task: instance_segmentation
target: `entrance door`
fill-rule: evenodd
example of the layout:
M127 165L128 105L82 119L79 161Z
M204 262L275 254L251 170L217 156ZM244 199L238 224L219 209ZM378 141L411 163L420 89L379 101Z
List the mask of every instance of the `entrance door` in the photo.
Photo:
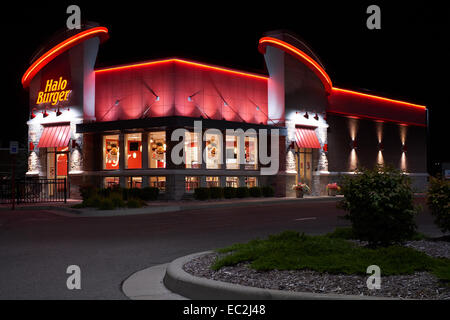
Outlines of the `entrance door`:
M312 176L312 148L298 148L296 145L296 173L297 171L296 179L296 183L306 183L311 188Z
M68 169L68 153L69 155L68 147L60 147L56 148L47 148L47 179L61 179L66 178L66 187L68 191L68 175L67 177ZM49 195L53 195L54 191L54 184L49 184L48 188ZM59 184L57 185L58 191L63 191L64 185Z

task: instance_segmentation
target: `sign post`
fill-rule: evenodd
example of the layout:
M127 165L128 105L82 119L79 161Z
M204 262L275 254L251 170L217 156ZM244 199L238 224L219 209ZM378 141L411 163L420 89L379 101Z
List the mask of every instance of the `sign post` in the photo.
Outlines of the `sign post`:
M15 171L16 155L18 154L19 146L17 141L10 141L10 153L12 156L12 176L11 180L12 196L12 210L15 210Z

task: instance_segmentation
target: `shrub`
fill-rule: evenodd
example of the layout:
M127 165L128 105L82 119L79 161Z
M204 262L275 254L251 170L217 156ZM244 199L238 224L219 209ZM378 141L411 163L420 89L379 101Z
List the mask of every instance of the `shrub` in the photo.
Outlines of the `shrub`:
M142 199L142 189L140 188L131 188L127 190L127 199L132 199L130 198L138 199Z
M375 169L369 170L358 170L355 175L343 178L342 191L344 198L340 203L340 207L349 213L344 217L351 221L354 234L358 239L368 241L370 246L385 246L395 243L400 243L410 238L415 234L416 226L414 222L414 215L418 210L413 203L413 192L411 188L409 178L399 170L389 167L376 167Z
M112 200L109 198L102 198L99 203L99 207L98 205L99 210L110 210L114 209L114 205Z
M194 198L198 200L206 200L210 198L210 192L209 188L201 187L200 188L196 188L194 191Z
M262 188L262 193L264 197L273 197L274 195L274 191L273 187L269 186L265 186L263 187Z
M113 192L111 192L109 198L112 202L114 207L125 207L125 203L123 199L123 197L121 193Z
M86 207L95 207L95 208L99 207L101 199L98 195L94 195L84 200L82 204Z
M249 197L249 191L248 187L238 187L236 191L236 195L238 198L242 198Z
M210 198L213 199L219 199L223 197L224 195L223 188L219 187L210 187Z
M83 200L84 201L90 198L93 198L96 194L97 196L97 188L96 188L92 185L82 185L84 186L80 186L79 191L81 196Z
M153 201L158 199L159 191L159 189L154 187L146 187L141 189L140 196L141 199L147 201Z
M443 233L450 231L450 181L445 180L431 177L427 194L427 204L430 208L431 212L435 219L435 224L440 228Z
M143 206L142 200L137 198L130 198L127 202L127 207L130 208L139 208Z
M223 189L224 197L224 198L228 199L235 198L236 196L236 191L237 189L233 187L226 187Z
M262 191L260 187L253 187L249 188L249 193L251 197L261 197L262 195Z

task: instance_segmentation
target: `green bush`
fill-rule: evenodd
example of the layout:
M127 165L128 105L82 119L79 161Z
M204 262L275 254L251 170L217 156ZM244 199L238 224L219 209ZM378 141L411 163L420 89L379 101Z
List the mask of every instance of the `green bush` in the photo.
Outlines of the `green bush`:
M88 198L82 202L83 206L88 207L93 207L98 208L100 204L101 200L101 197L97 196L99 195L95 195Z
M263 187L262 188L262 193L264 197L273 197L274 195L274 191L273 187L269 186L265 186Z
M129 198L127 202L127 207L130 208L139 208L143 206L142 200L138 198Z
M159 191L159 189L154 187L146 187L141 189L140 196L141 199L147 201L154 201L158 199Z
M210 198L213 199L219 199L223 197L223 188L219 187L210 187Z
M82 185L84 186L80 186L79 191L81 196L83 200L84 201L90 198L92 198L96 195L98 195L97 190L98 192L98 189L92 185Z
M194 189L194 198L198 200L206 200L210 198L210 192L209 188L201 187Z
M249 197L249 191L248 187L238 187L236 191L236 195L238 198L242 198Z
M113 201L109 198L103 198L100 200L99 207L98 205L99 210L110 210L114 209L114 205Z
M251 197L261 197L262 195L262 191L260 187L253 187L249 188L249 193Z
M236 188L232 187L225 187L224 189L223 187L224 198L228 199L235 198L236 196Z
M411 188L409 178L399 170L389 167L377 167L369 171L368 169L358 170L355 175L343 178L342 191L344 198L339 205L340 207L348 212L345 216L352 224L352 229L356 238L361 240L365 240L369 242L369 246L385 246L395 243L401 243L415 235L416 225L414 221L414 216L419 209L413 205L413 192Z
M427 194L427 204L430 208L431 212L435 219L435 224L440 228L443 233L450 231L450 181L431 177Z
M122 194L117 192L111 192L109 196L109 199L112 201L114 208L120 207L118 208L125 207L125 202L124 202Z

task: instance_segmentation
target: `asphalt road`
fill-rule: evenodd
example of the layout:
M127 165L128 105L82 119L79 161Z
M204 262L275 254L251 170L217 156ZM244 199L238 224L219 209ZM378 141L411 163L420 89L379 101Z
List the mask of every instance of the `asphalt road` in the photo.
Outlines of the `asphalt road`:
M135 272L150 266L169 262L178 257L192 253L216 248L286 230L295 230L311 234L319 234L331 231L337 226L343 226L348 223L338 218L344 213L336 208L336 202L301 202L301 203L252 207L196 210L170 213L114 217L75 218L59 216L47 211L0 211L0 299L126 299L120 288L122 281ZM69 265L78 265L81 269L81 290L68 290L66 286L67 277L66 270ZM433 236L440 234L433 224L431 216L425 211L416 218L420 231Z

